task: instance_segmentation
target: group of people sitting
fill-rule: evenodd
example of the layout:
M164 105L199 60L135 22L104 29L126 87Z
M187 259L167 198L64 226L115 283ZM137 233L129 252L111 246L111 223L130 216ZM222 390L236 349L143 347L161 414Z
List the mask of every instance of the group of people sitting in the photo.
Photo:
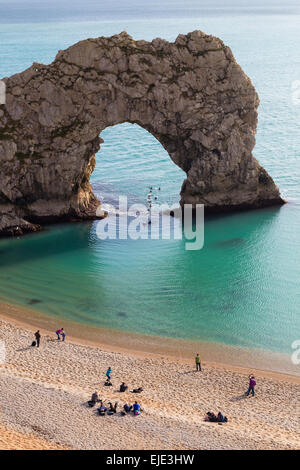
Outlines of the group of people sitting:
M88 401L88 407L94 407L98 402L100 405L97 409L98 413L102 416L106 414L111 415L116 413L118 404L117 401L114 405L110 402L108 403L109 407L104 405L103 400L99 399L98 393L94 392L91 397L91 400ZM133 405L125 404L121 413L124 417L128 413L133 412L134 415L139 415L141 412L141 406L136 400ZM110 366L106 372L106 380L104 384L106 386L112 386L111 377L112 370ZM118 391L122 393L127 391L128 387L125 382L122 382ZM143 390L142 386L132 390L131 393L141 393Z
M127 414L131 412L133 412L134 416L135 414L136 416L141 414L141 407L140 405L136 400L133 405L130 405L126 403L124 404L123 409L125 411L121 411L121 415L125 416Z
M108 402L108 407L104 405L103 399L99 399L98 393L94 392L92 395L91 400L88 401L88 405L89 407L93 407L98 403L99 403L99 407L97 409L98 413L100 416L104 416L106 414L111 415L116 413L117 411L118 403L117 401L114 405L110 402ZM141 414L141 407L140 405L136 400L133 405L130 405L126 403L124 404L123 409L125 411L121 411L121 415L125 416L128 413L133 412L134 415L138 415Z
M97 408L98 413L100 416L104 416L107 412L108 415L112 415L116 413L118 404L117 401L114 405L110 402L108 403L109 407L108 409L104 404L102 400L100 400L100 404L99 408Z
M223 423L227 423L228 421L227 417L225 416L220 412L218 412L217 416L215 413L211 412L207 412L206 414L205 421L212 422Z
M106 414L111 415L116 413L118 404L117 401L113 406L111 402L108 403L109 407L108 409L105 405L104 405L102 400L101 399L99 408L97 408L98 413L100 416L104 416ZM123 407L123 411L121 411L121 415L124 416L129 413L131 412L135 415L140 415L141 413L141 408L140 404L135 401L136 402L132 405L125 403Z
M125 382L122 382L118 391L122 393L127 391L128 389L128 387ZM142 386L132 390L131 392L134 393L141 393L143 390ZM110 379L108 378L107 378L104 384L104 386L112 386L112 383Z

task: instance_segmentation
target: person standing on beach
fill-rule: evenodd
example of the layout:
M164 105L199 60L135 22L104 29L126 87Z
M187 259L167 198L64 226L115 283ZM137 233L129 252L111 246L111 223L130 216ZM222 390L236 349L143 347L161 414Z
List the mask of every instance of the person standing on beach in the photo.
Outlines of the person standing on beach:
M60 341L60 336L64 330L65 329L61 328L56 331L57 336L57 340Z
M198 352L195 358L196 367L196 371L202 371L201 362L199 355L199 354Z
M39 329L34 335L36 339L36 344L38 348L40 345L40 341L41 337Z
M111 373L112 371L111 367L109 367L106 372L106 376L109 381L110 381L111 377Z
M63 343L65 340L66 334L63 328L61 333L62 339Z
M248 392L247 390L246 394L248 397L251 391L253 397L254 395L255 397L255 390L254 390L256 385L256 381L254 376L252 375L250 375L249 378L249 383Z

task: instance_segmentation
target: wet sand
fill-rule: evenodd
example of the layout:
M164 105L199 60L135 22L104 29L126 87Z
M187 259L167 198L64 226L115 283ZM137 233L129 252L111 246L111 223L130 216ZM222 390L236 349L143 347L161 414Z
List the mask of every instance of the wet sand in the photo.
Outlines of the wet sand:
M263 371L272 375L277 373L300 377L300 365L294 365L291 360L291 355L261 350L244 348L202 341L198 342L172 338L160 337L121 331L105 329L63 320L63 323L58 319L30 309L5 303L0 301L0 317L13 322L20 326L34 330L38 328L52 335L58 328L64 327L68 335L68 341L80 342L87 345L98 346L108 351L130 353L142 356L146 354L155 357L167 356L177 360L189 363L197 351L205 361L218 366L229 366L233 368L243 368Z

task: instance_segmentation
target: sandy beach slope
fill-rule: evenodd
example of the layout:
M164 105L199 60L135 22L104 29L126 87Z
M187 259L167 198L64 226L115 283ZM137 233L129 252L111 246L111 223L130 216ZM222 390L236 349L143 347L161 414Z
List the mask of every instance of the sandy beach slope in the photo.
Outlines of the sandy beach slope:
M78 449L300 449L300 411L299 407L300 389L300 378L256 371L257 385L257 397L245 398L244 393L247 386L247 374L253 371L205 363L203 373L194 371L193 357L190 362L149 353L135 354L131 351L113 352L100 347L77 343L69 338L66 343L57 342L54 334L42 332L42 340L40 349L30 347L33 330L0 319L0 339L6 343L6 362L0 366L0 396L1 402L0 449L11 449L69 448ZM118 413L112 416L98 417L94 409L86 407L86 401L95 389L105 401L118 401L121 406L138 398L144 410L141 416L135 417L130 415L123 417ZM221 425L204 422L204 415L208 410L221 411L228 417L228 424ZM140 396L128 392L121 394L116 390L124 379L131 389L142 385L144 391ZM104 375L108 366L112 366L112 377L113 387L103 387Z
M3 450L66 450L67 448L56 443L40 437L36 434L32 433L28 433L18 432L6 426L0 425L0 449Z

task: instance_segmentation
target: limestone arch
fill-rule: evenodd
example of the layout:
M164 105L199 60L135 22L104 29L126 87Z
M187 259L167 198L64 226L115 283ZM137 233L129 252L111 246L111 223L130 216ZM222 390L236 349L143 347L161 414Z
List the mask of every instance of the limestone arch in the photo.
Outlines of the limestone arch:
M235 61L231 51L221 40L198 31L179 36L173 44L158 38L151 42L135 41L125 32L108 38L86 39L59 53L50 65L34 63L29 69L4 80L6 87L6 104L0 106L0 213L1 217L0 230L3 234L36 229L34 224L60 220L94 218L99 204L92 191L89 179L95 165L95 154L101 146L100 134L107 127L125 122L136 123L150 132L165 148L172 159L187 175L181 190L181 203L204 204L208 212L260 207L283 203L278 190L272 179L252 155L256 133L258 97L250 80Z

